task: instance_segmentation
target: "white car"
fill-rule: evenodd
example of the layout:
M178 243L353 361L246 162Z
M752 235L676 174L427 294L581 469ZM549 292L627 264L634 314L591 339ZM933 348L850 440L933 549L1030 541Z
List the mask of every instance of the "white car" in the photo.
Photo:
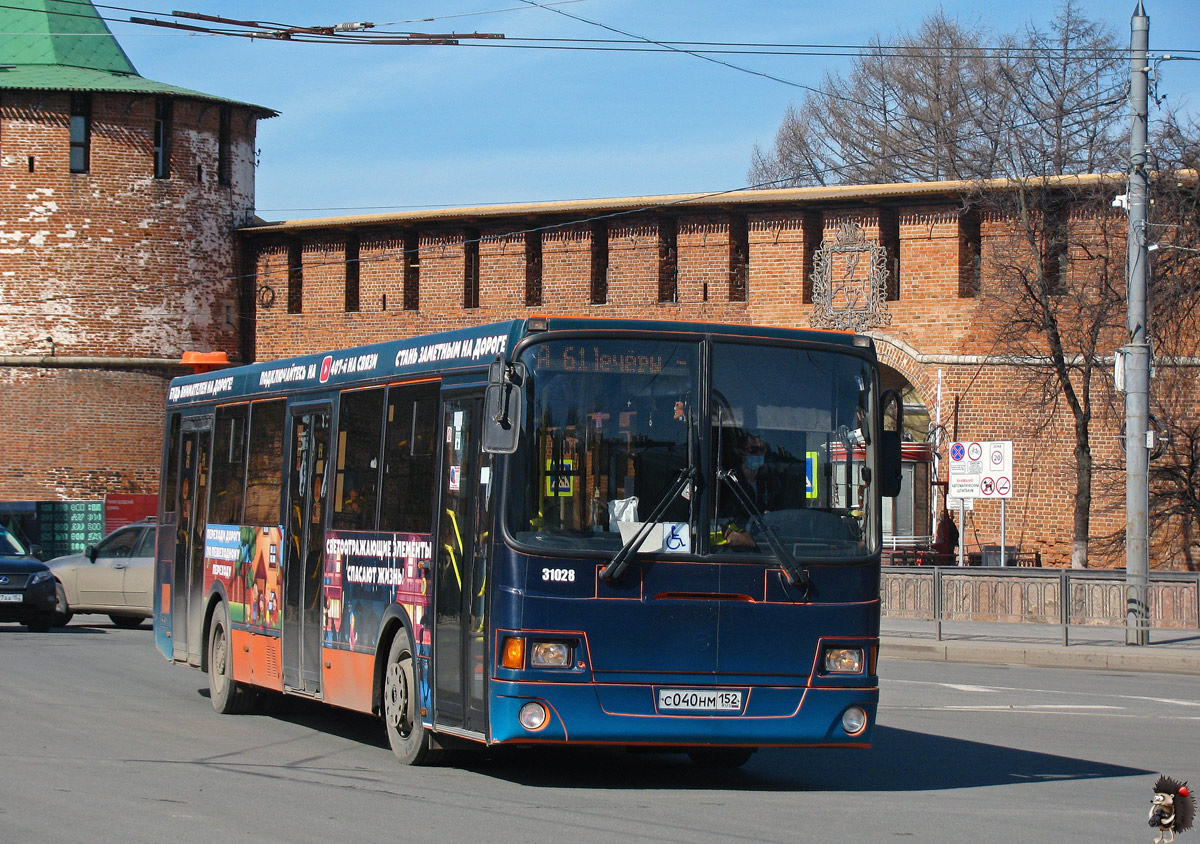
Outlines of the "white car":
M58 557L46 563L56 579L57 603L54 626L65 626L75 613L106 613L117 627L135 628L153 614L152 593L155 553L156 525L151 522L142 522L120 528L107 536L96 546L87 546L83 553Z

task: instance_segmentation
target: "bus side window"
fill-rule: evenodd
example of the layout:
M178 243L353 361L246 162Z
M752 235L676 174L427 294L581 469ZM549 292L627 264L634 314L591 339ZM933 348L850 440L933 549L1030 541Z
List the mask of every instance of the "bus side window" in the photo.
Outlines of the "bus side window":
M283 473L283 441L285 400L277 399L253 404L251 409L248 468L245 501L245 524L257 526L275 526L281 524L281 488Z
M235 525L241 525L245 475L246 425L249 405L236 405L218 408L216 412L214 438L214 452L212 464L213 488L210 502L208 523Z
M435 459L437 440L437 404L438 386L434 384L389 387L385 418L385 438L381 500L383 504L379 516L379 531L395 532L432 533L433 509L436 497L435 482Z
M170 417L167 439L168 445L161 503L161 510L165 521L172 521L167 517L175 513L177 504L179 483L179 454L181 434L180 429L181 414L173 413Z
M341 397L337 438L338 447L333 507L333 527L337 530L374 530L376 523L376 512L384 402L384 388L346 392Z

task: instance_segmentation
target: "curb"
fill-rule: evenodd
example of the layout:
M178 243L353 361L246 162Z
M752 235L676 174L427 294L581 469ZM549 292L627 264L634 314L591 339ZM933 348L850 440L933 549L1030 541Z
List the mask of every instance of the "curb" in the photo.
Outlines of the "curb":
M1050 645L1010 645L987 643L967 643L950 641L921 642L883 637L880 646L881 660L900 659L955 663L1008 664L1053 668L1073 668L1150 673L1200 675L1200 654L1185 653L1148 649L1102 648L1082 645L1065 647Z

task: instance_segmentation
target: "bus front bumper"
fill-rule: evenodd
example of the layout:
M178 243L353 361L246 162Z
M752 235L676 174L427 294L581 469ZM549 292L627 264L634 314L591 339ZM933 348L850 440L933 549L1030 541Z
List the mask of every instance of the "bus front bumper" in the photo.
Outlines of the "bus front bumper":
M868 747L878 704L878 687L754 686L690 686L683 688L673 685L510 682L493 680L490 714L491 744L599 744L683 746L703 745L795 747L800 746ZM729 707L723 710L695 711L684 707L697 703ZM730 694L713 699L711 692L741 692L735 700ZM540 710L545 720L536 727Z

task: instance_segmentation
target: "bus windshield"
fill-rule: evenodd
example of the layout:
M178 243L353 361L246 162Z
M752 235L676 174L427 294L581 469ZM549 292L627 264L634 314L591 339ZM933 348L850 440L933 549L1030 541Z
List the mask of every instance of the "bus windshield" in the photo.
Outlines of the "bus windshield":
M622 544L621 524L633 525L667 493L680 473L696 460L689 456L689 441L694 452L695 428L686 417L699 392L699 342L600 340L543 342L528 349L524 357L533 389L521 461L513 485L512 531L517 541L548 548L616 551ZM690 497L672 501L661 520L685 524L692 523Z
M870 449L874 380L869 362L854 355L799 347L718 341L704 354L700 340L618 339L549 340L529 347L521 356L530 374L527 428L516 460L509 497L509 529L516 542L551 553L614 552L640 534L639 553L736 555L738 559L776 558L782 553L798 558L861 557L876 549L874 518L866 509L864 461ZM679 480L690 472L692 479L680 489ZM638 532L652 518L650 530Z
M717 477L712 489L710 531L713 549L738 553L771 554L766 530L771 530L796 558L862 556L874 550L864 483L864 445L870 437L872 374L868 362L850 355L798 348L716 343L713 350L710 446Z

